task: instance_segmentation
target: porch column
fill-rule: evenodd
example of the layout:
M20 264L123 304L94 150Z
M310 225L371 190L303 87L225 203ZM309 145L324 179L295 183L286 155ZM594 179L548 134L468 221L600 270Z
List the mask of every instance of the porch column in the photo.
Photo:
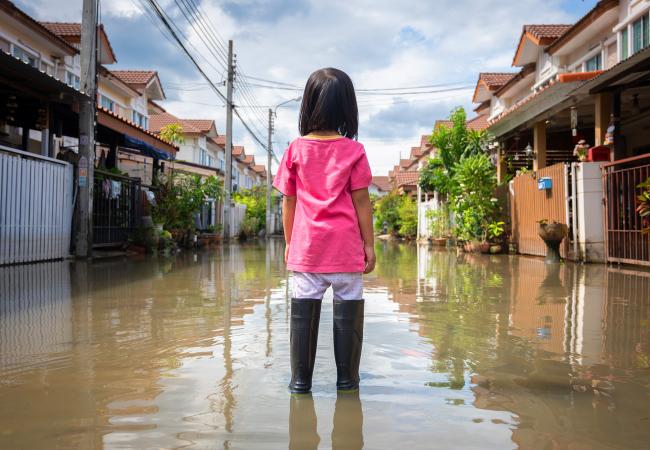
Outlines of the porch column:
M497 150L497 162L496 166L497 172L497 181L500 185L505 179L507 174L507 168L506 164L504 151L502 149L500 145Z
M546 125L545 121L535 123L534 128L533 147L535 152L535 156L533 162L533 170L536 171L545 167L546 167L546 152L547 148L546 133Z
M594 130L595 134L594 139L594 146L599 146L603 144L609 123L612 111L612 107L611 94L606 92L604 93L595 94L595 125Z

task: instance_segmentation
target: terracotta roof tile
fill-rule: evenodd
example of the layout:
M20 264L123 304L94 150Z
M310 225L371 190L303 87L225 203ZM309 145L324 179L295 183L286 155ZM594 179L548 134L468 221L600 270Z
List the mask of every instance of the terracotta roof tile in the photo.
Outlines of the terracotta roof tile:
M254 165L251 169L257 173L265 175L266 169L264 165Z
M117 77L127 84L132 85L146 85L153 77L157 75L157 71L147 70L112 70L111 72Z
M81 32L81 23L52 22L39 22L51 32L61 37L66 36L80 36Z
M409 185L407 186L416 186L419 178L419 173L416 171L407 171L405 172L400 172L396 174L397 187Z
M489 126L488 125L487 115L483 114L485 115L481 115L477 116L472 119L467 121L467 126L468 128L473 130L480 131L485 129Z
M245 156L245 151L243 146L233 146L232 149L232 155L236 157Z
M517 74L514 73L479 73L479 80L484 82L490 90L495 90L497 89L509 81L513 77Z
M401 159L399 165L399 167L403 168L407 168L411 166L412 165L414 161L410 159Z
M564 24L533 24L531 25L524 25L524 32L526 32L538 39L556 39L563 35L566 31L572 27L572 25Z
M390 191L392 187L389 178L389 176L373 176L372 179L372 183L376 186L381 190L386 192Z
M416 146L418 147L413 147L411 148L410 157L412 159L416 159L420 156L422 155L421 148L420 146Z
M214 125L215 120L207 119L183 119L185 122L190 124L196 128L201 130L202 132L207 133L211 130Z
M151 115L149 119L149 126L150 130L154 132L159 133L163 127L172 124L180 124L183 128L184 133L193 133L200 134L201 130L195 127L190 123L188 123L184 120L177 117L167 112L164 113Z
M245 164L254 166L255 164L255 160L253 155L246 155L242 162Z

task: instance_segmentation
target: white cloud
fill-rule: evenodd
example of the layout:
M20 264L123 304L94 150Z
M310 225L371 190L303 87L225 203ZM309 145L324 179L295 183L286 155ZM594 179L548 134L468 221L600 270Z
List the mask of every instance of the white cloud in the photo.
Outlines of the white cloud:
M322 66L336 66L349 73L358 88L398 87L447 83L474 83L480 71L508 70L522 25L526 23L567 23L577 20L562 9L562 0L520 0L516 2L497 0L443 0L433 1L411 0L335 0L326 2L318 0L266 2L262 0L230 1L202 0L202 8L223 37L234 39L240 68L248 74L302 86L310 72ZM443 117L456 105L470 106L471 94L467 92L407 97L359 95L361 118L360 134L366 145L374 173L383 174L396 163L400 152L405 156L411 147L419 143L420 135L428 133L434 121ZM219 100L204 86L203 90L181 91L166 90L172 99L165 104L172 113L185 117L215 118L220 132L225 128L225 112ZM78 20L81 0L34 0L34 9L41 19ZM275 140L283 146L297 134L297 105L289 105L278 113ZM190 37L192 43L218 68L218 61L203 48L201 39L206 33L191 29L178 12L173 2L165 2L166 9ZM114 20L140 14L134 0L103 1L104 14ZM300 92L254 88L256 104L273 105L300 94ZM164 80L189 86L201 81L196 73L180 73L174 65L156 67ZM237 124L235 137L262 160L263 153ZM265 109L259 119L248 109L241 112L265 134L261 137L266 143ZM161 40L160 33L141 35L133 29L134 39ZM118 59L129 48L117 48ZM207 69L212 77L221 79L214 69ZM178 60L185 57L178 51ZM199 62L208 68L204 59Z

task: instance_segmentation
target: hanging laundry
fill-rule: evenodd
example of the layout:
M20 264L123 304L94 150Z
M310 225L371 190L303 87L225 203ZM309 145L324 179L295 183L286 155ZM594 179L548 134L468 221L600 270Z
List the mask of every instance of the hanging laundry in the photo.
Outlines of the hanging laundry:
M102 183L102 192L104 199L109 199L111 195L111 181L108 179L104 179Z

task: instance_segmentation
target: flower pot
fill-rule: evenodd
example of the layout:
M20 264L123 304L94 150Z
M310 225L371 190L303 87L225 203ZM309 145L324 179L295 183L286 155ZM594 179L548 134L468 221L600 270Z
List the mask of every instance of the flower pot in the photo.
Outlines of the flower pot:
M548 264L560 263L561 259L559 249L561 242L568 234L568 226L565 224L555 222L551 223L540 223L538 230L538 235L540 236L547 246L547 253L545 261Z
M478 251L483 254L486 254L490 253L490 249L491 245L489 242L482 242L478 244Z
M489 253L492 254L498 254L502 253L503 249L502 245L500 244L491 244L489 249Z

